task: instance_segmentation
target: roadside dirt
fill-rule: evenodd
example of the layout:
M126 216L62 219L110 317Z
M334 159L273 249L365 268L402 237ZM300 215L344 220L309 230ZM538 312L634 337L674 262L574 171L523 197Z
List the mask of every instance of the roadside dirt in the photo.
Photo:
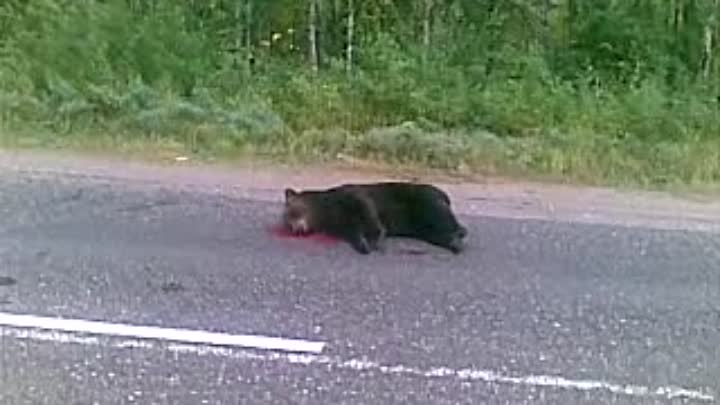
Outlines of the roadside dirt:
M351 163L316 166L294 166L255 162L246 162L233 165L197 164L189 160L171 158L164 162L131 161L112 158L63 153L28 151L0 151L0 173L22 172L32 176L78 176L95 181L118 181L145 187L169 187L190 188L198 192L219 193L232 198L245 198L277 202L282 201L282 190L286 187L303 188L326 187L340 183L396 179L429 181L443 188L451 195L455 208L460 214L647 227L652 228L720 232L720 198L704 198L682 197L664 192L632 191L519 181L488 177L470 180L430 173L403 173Z

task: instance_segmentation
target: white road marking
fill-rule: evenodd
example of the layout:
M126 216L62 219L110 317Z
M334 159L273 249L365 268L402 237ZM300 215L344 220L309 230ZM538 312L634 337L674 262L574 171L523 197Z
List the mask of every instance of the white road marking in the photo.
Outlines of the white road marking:
M237 335L196 330L134 325L96 321L23 315L0 312L0 325L19 328L30 328L87 334L104 335L137 339L149 339L209 345L235 346L259 349L320 354L323 350L325 343L321 342L254 335Z
M672 386L654 387L630 384L620 384L590 380L575 380L557 376L539 375L514 376L489 370L477 369L455 369L444 367L424 369L399 365L390 366L364 359L345 359L315 354L288 353L273 351L258 352L246 350L240 350L223 347L193 344L173 344L159 345L150 341L135 339L118 340L110 339L103 341L96 337L84 337L72 333L39 331L30 329L0 328L0 336L40 341L110 347L120 349L156 349L179 353L198 355L207 355L244 360L269 361L308 366L324 366L331 369L378 372L387 375L404 375L425 378L446 378L472 382L482 382L494 384L503 384L585 391L604 391L619 395L643 398L663 398L667 399L682 398L701 401L715 402L714 395L704 391Z

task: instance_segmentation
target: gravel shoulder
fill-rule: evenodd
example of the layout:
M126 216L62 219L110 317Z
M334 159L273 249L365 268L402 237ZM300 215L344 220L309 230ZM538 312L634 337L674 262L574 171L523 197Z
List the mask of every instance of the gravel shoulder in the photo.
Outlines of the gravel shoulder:
M428 181L440 186L451 195L456 210L461 214L504 218L531 219L625 226L637 226L656 229L720 232L720 197L692 195L680 196L667 192L635 191L511 180L488 177L471 181L434 174L403 173L354 165L297 166L250 162L232 165L202 164L172 159L162 162L134 161L74 154L30 151L0 151L0 171L20 171L38 177L59 175L84 177L88 180L134 182L145 186L170 187L219 194L229 197L277 202L282 200L282 189L286 187L303 188L326 187L344 182L357 182L395 179Z

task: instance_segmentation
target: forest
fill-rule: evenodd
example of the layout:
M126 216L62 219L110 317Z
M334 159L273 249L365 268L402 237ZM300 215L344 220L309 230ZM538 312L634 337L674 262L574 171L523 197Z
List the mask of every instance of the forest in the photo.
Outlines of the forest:
M334 160L341 156L400 165L415 165L452 171L550 176L586 182L653 186L671 184L710 184L720 179L720 59L718 55L720 0L97 0L3 0L0 6L0 130L4 142L20 145L93 145L104 148L165 146L201 156L236 158L252 155L312 161Z

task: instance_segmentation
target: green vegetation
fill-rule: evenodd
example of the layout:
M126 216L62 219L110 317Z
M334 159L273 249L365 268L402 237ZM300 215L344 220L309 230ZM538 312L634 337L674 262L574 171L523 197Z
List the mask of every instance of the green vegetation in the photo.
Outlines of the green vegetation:
M308 159L334 158L337 154L404 164L421 164L438 168L516 171L600 182L653 185L672 183L706 184L720 180L720 56L719 0L530 0L199 0L177 1L141 0L4 0L0 6L0 128L5 142L107 147L160 145L213 156L233 156L250 153Z

